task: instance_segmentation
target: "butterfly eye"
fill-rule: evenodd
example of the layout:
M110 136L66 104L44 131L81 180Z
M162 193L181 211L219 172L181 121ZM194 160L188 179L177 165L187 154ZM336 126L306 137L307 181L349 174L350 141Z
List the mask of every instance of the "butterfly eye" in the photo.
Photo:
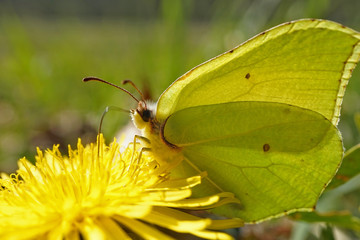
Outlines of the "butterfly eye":
M143 101L139 101L138 105L136 109L137 113L140 115L144 122L149 122L149 121L152 116L152 111L148 109L146 103Z
M146 109L146 111L145 109L142 113L142 118L145 122L149 122L149 121L151 117L151 110Z

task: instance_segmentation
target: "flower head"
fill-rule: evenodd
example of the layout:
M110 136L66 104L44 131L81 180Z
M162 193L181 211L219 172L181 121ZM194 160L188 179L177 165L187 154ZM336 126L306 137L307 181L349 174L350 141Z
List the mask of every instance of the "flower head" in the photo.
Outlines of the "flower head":
M16 174L7 175L2 173L0 180L0 239L80 239L80 235L83 239L129 239L133 235L148 239L171 239L170 235L160 231L158 227L181 233L189 233L204 238L226 239L231 237L223 232L211 231L221 229L237 227L242 226L242 221L238 219L214 220L207 218L202 218L186 213L183 209L197 210L209 208L229 202L237 202L231 193L222 193L202 198L191 198L191 188L201 183L201 175L180 179L171 179L168 172L162 172L151 155L141 151L139 144L130 144L124 151L120 152L120 147L116 140L109 146L105 145L103 138L99 136L98 144L91 144L84 147L79 139L76 151L69 147L69 156L63 156L56 145L52 150L43 152L38 149L35 166L24 158L19 160L19 169Z

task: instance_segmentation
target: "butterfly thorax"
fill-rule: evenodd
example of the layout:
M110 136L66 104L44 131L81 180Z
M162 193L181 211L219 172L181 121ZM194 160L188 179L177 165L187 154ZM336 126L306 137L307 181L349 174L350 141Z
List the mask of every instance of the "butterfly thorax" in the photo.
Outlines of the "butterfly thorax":
M156 105L147 103L140 101L137 108L131 111L131 116L135 126L142 131L142 136L149 140L149 144L148 146L156 159L161 165L166 165L171 168L178 164L183 158L183 156L181 153L180 148L166 141L166 140L163 134L164 124L165 126L166 121L161 121L157 120L155 115L156 111Z

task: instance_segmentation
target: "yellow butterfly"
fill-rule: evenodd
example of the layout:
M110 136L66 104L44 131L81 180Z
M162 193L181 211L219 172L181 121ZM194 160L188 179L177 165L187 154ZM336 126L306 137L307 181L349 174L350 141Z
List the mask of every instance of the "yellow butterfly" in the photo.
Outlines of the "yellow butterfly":
M161 166L174 168L173 175L190 175L206 171L208 176L194 193L199 196L223 191L232 192L241 201L241 205L234 205L221 208L215 211L224 215L240 217L247 222L256 222L296 211L309 211L313 210L319 196L335 174L341 163L343 152L342 139L336 126L339 120L340 109L345 89L352 72L360 57L360 33L331 21L307 19L282 24L258 35L235 48L194 68L176 80L160 97L155 107L151 108L145 101L139 101L137 108L132 111L132 119L137 128L142 130L142 136L148 140L150 148Z

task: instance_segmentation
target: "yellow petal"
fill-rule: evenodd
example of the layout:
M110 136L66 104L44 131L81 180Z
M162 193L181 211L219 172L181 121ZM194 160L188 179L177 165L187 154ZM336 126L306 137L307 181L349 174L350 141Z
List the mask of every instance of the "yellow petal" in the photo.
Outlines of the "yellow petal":
M116 205L116 204L111 208L109 207L105 209L105 213L109 210L110 210L109 213L116 214L127 217L132 218L141 218L147 215L151 211L152 207L153 206L143 205L126 205L122 204Z
M131 240L131 239L126 233L119 225L118 223L117 223L113 220L107 217L99 217L97 220L97 224L103 229L106 235L106 239L112 240L110 239L116 240L120 239L127 240Z
M209 239L226 240L232 240L233 238L233 237L227 234L222 232L204 231L193 231L195 232L190 232L194 235L202 238Z
M134 219L126 218L119 216L115 216L114 218L122 224L132 230L132 231L145 239L150 240L160 240L158 239L165 240L175 240L169 236L150 226Z
M154 189L158 190L162 190L162 189L166 190L175 189L179 189L190 188L195 186L201 183L201 176L196 176L192 177L179 179L171 179L163 182L155 186ZM148 190L152 190L151 188Z
M240 219L232 218L234 219L226 219L216 220L212 220L211 224L207 227L207 229L216 230L226 229L237 228L244 226L244 221Z
M83 222L78 225L80 225L79 228L83 237L87 240L104 240L106 239L106 235L103 230L102 228L95 224L93 220L90 218L85 218Z
M182 232L186 233L189 232L191 233L196 230L202 230L211 224L211 219L202 218L196 217L192 215L173 209L161 207L154 207L150 214L146 215L143 219L148 222L170 229L178 232Z
M175 190L161 191L157 191L147 192L147 193L141 200L145 202L152 201L156 200L156 202L161 201L166 201L170 202L173 201L177 201L191 196L191 192L192 193L190 189L184 189L180 190Z

